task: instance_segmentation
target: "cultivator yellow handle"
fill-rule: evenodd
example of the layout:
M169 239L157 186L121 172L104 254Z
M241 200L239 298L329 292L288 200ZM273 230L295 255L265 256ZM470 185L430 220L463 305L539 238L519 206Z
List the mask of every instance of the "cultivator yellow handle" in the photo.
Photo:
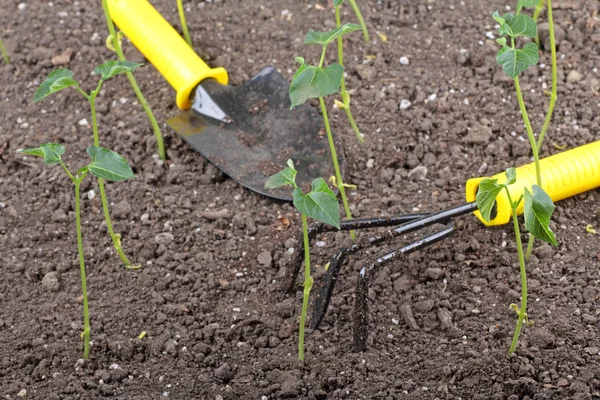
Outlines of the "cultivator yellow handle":
M542 177L542 187L554 202L576 195L595 188L600 187L600 140L586 145L563 152L540 160L540 166ZM536 184L535 164L531 163L517 169L517 181L509 187L511 197L515 202L523 193L526 186L531 192L531 186ZM509 222L511 217L511 208L506 191L502 190L496 199L497 215L489 222L485 222L478 210L474 213L485 225L492 226L505 224ZM485 178L473 178L466 182L466 198L469 203L475 201L480 181ZM490 178L497 179L499 183L504 183L506 179L504 171ZM524 203L522 201L517 211L520 215L523 211Z
M116 24L140 51L158 70L177 92L176 100L178 108L185 110L191 107L190 95L195 87L204 79L211 78L224 85L228 84L228 75L224 68L211 68L203 61L174 29L156 10L147 0L107 0L111 17Z

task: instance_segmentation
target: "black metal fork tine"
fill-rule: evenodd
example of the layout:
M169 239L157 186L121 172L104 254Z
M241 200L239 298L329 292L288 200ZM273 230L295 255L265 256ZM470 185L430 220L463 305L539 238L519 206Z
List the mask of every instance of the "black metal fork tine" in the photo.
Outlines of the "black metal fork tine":
M365 218L350 220L344 220L340 222L340 230L346 231L389 226L393 226L416 220L430 215L430 213L420 213L418 214L408 214L399 216L372 218ZM291 293L294 289L298 274L301 268L304 252L304 242L302 236L300 236L298 250L295 254L292 264L293 268L289 282L288 289L284 292L287 294ZM337 231L336 228L327 224L317 223L310 226L308 230L309 241L312 241L318 233ZM353 252L359 250L357 247Z
M370 277L376 269L388 263L396 258L401 254L406 255L436 243L451 235L455 231L456 227L453 219L449 219L446 228L434 233L384 255L371 264L363 267L360 272L357 283L356 295L353 316L353 346L355 352L361 352L366 350L368 335L368 320L367 316L368 308L368 284Z

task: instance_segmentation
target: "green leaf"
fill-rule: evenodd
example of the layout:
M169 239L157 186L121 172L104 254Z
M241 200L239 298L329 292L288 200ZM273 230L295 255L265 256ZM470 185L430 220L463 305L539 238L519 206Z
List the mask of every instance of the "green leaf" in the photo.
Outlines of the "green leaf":
M302 73L307 67L307 66L305 63L305 59L302 57L295 57L295 60L299 63L301 64L297 71L295 73L292 79L292 82L296 79L298 75Z
M527 230L535 237L555 246L558 245L554 232L549 228L549 222L555 207L551 199L545 191L537 185L532 185L533 194L525 187L525 197L524 211L525 225Z
M320 44L324 46L335 40L340 36L350 33L354 31L362 30L362 28L359 24L346 23L346 24L331 30L324 32L317 32L311 29L307 34L305 40L304 44Z
M114 181L121 181L135 177L132 170L125 159L119 154L113 151L97 146L89 146L86 151L92 159L92 161L88 166L89 171L96 177Z
M334 7L338 7L345 1L343 0L333 0L333 3Z
M498 184L496 179L492 179L486 178L480 182L476 196L476 203L479 210L484 220L489 222L491 218L491 212L493 208L496 198L500 192L504 187L504 185Z
M501 37L501 38L496 39L496 42L502 46L503 47L505 47L507 44L507 39L505 37Z
M505 21L504 23L500 23L498 17L494 17L500 24L499 33L500 36L510 36L514 38L523 36L533 38L537 36L537 23L530 16L523 14L514 15L510 13L506 13L499 19Z
M504 18L501 17L498 11L495 11L492 15L492 16L496 22L497 22L501 25L505 24L505 22Z
M312 181L312 190L305 196L299 188L294 189L292 194L293 198L293 203L296 209L308 217L340 229L339 221L340 215L338 199L322 178L318 178Z
M43 157L43 160L46 165L56 164L61 162L61 156L65 151L65 147L59 144L51 143L46 144L42 144L39 148L37 148L18 150L19 153L31 155L39 157Z
M496 60L502 67L505 72L513 79L517 77L530 66L538 63L539 59L538 48L536 44L532 42L530 42L525 45L523 49L513 49L507 46L505 46L498 52Z
M294 167L292 160L291 159L287 161L288 166L279 172L269 177L265 185L265 188L272 189L288 185L294 185L297 172Z
M296 74L290 86L289 93L291 104L290 109L302 104L308 99L322 97L335 93L339 90L344 69L340 64L332 64L325 68L321 68L304 64L299 68L303 70Z
M67 69L60 68L50 73L44 82L40 85L36 91L33 103L41 100L49 95L59 91L66 88L78 85L78 82L73 79L72 80L73 72Z
M101 75L101 80L105 81L116 75L121 74L128 72L133 72L144 64L139 63L124 61L107 61L94 69L94 72L99 75Z
M515 183L517 178L517 174L516 169L511 167L506 170L506 177L507 179L505 185L511 185Z

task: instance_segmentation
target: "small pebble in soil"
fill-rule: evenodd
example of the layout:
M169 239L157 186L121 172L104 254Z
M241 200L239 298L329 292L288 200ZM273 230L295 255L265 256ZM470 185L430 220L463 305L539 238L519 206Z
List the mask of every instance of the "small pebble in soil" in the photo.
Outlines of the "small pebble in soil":
M96 192L93 190L89 190L87 193L87 197L89 200L93 200L96 196Z
M230 367L228 363L224 363L214 371L214 374L216 378L224 383L226 383L230 381L234 377L234 373L232 372Z
M50 272L46 274L42 280L42 285L45 289L50 291L52 292L56 292L59 290L60 286L58 274L57 272Z
M88 126L89 124L87 120L87 119L84 118L78 121L78 125L83 126Z
M428 168L425 166L418 166L414 168L408 173L408 177L415 181L421 180L425 179L428 173Z
M409 65L410 61L409 60L406 56L404 56L400 57L400 61L399 59L401 65Z
M174 239L174 237L172 233L168 232L164 232L155 236L154 241L159 245L165 245L165 246L171 243Z
M399 106L399 109L403 110L409 108L411 106L411 102L409 100L403 99L402 99Z
M269 251L263 251L258 255L257 260L260 264L266 267L270 267L272 263L272 257Z

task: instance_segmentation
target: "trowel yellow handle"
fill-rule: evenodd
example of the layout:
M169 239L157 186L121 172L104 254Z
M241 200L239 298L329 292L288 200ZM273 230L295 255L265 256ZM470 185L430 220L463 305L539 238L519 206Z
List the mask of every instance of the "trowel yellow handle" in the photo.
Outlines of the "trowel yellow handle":
M225 86L228 81L227 72L222 68L210 68L189 46L184 40L147 0L107 0L109 11L114 22L140 51L158 70L177 92L176 100L178 108L185 110L191 107L190 95L194 88L203 80L207 78L213 78Z
M540 160L540 166L542 177L542 187L554 202L576 195L595 188L600 187L600 140L586 145L563 152ZM536 184L536 176L534 162L517 168L517 181L509 187L511 198L515 201L523 194L525 186L531 191L532 185ZM501 225L509 222L512 214L510 205L506 191L502 190L496 199L497 213L496 217L489 222L484 221L479 211L474 213L483 223L489 226ZM466 182L466 198L468 202L475 201L480 181L485 178L474 178ZM504 183L506 179L504 171L490 178L497 179L499 183ZM524 202L521 203L517 210L520 215L523 211Z

